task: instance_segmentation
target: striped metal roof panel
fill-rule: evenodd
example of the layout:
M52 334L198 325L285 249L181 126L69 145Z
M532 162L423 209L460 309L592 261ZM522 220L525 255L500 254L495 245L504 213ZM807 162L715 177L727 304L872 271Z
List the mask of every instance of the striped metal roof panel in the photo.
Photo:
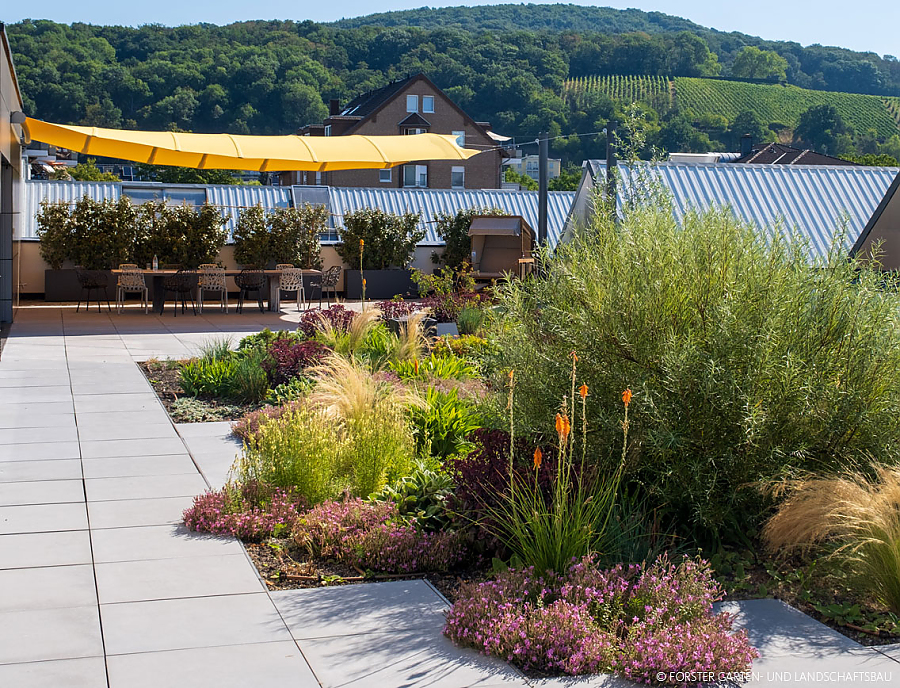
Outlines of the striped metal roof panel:
M108 182L76 182L41 180L28 180L24 185L24 198L23 217L17 228L17 238L33 238L37 237L35 216L39 212L41 201L73 203L86 195L96 200L117 199L121 196L121 184Z
M437 236L435 218L438 213L451 213L472 208L498 208L510 214L523 216L536 231L538 223L538 192L495 189L471 190L350 188L330 187L329 196L335 225L341 227L343 215L363 208L379 208L385 211L401 214L406 212L421 213L420 228L426 230L426 236L420 245L443 245L443 241ZM576 192L550 192L548 199L548 238L551 245L555 245L561 234Z
M244 185L210 185L205 187L207 191L207 202L219 207L226 219L225 228L230 236L235 228L240 209L260 205L265 208L290 207L292 203L291 188L282 186Z
M690 209L720 208L729 207L736 216L762 229L770 236L780 225L783 231L795 231L809 241L813 255L821 257L826 255L839 231L846 225L845 248L849 251L899 172L897 168L878 167L812 166L733 164L691 164L661 163L645 168L670 194L676 216L681 217ZM619 166L622 182L617 194L620 207L638 173L626 166ZM590 161L588 169L598 184L605 178L604 161Z

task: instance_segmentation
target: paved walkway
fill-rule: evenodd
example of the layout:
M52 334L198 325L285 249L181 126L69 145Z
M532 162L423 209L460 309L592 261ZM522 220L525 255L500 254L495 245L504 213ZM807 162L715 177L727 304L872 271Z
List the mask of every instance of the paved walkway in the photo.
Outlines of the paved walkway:
M294 687L367 687L618 686L626 683L610 677L530 682L505 664L456 648L440 634L446 602L426 581L396 582L268 593L239 541L191 534L179 526L182 511L207 485L221 485L238 447L227 437L227 424L173 425L134 361L154 357L185 357L214 336L233 336L288 325L297 315L255 314L185 317L75 313L69 308L20 309L0 361L0 686L19 688L160 688L242 688L259 685ZM731 606L764 654L756 666L759 685L796 685L801 671L850 671L893 672L888 684L900 680L900 648L866 649L779 603L765 600ZM832 685L861 685L861 681L824 679Z

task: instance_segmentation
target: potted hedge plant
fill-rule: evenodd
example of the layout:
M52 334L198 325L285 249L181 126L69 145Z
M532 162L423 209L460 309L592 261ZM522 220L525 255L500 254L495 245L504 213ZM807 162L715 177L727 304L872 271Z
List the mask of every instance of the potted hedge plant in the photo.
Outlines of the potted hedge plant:
M45 271L45 299L51 301L75 300L80 295L80 288L73 268L77 266L92 270L110 270L122 263L135 261L139 245L145 232L141 214L128 198L97 200L84 196L71 207L67 202L50 203L45 200L36 216L41 255L51 268Z
M398 215L378 209L363 209L344 216L343 228L338 231L341 243L336 246L337 252L350 267L346 272L345 289L347 298L358 299L362 297L362 286L363 272L366 280L366 299L389 299L399 295L413 295L417 292L408 266L412 259L416 245L425 237L425 230L419 228L419 214L409 213Z
M186 204L171 207L164 202L149 201L139 208L146 227L146 233L136 245L136 261L139 265L149 263L155 255L161 265L172 264L188 269L195 269L201 264L215 262L227 236L224 227L225 219L214 205L205 204L196 209Z
M474 207L460 210L455 213L438 212L435 216L435 229L437 234L445 243L445 247L442 253L433 252L431 258L433 263L448 267L455 271L462 270L464 265L471 263L471 239L468 233L473 217L481 215L509 215L504 209L484 207L482 208ZM434 270L435 275L440 274L440 268Z

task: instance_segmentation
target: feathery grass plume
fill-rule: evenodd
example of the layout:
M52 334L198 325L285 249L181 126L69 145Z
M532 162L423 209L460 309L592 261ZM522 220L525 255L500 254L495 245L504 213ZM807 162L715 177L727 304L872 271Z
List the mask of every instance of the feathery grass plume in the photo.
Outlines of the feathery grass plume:
M199 348L199 357L203 360L210 361L227 359L233 353L232 348L233 341L231 337L221 337L217 338L213 338L204 342Z
M842 558L854 568L876 599L896 614L900 614L900 468L883 466L878 468L874 480L856 471L836 477L800 479L787 484L788 496L763 528L763 537L769 549L775 552L807 550L831 540L840 546L828 556Z
M414 359L418 360L427 349L427 340L424 328L423 322L427 315L425 311L418 311L409 315L406 321L400 324L400 332L392 357L394 361L401 361Z
M346 442L344 454L346 469L351 476L353 493L364 497L382 488L386 482L407 474L413 467L415 456L415 440L405 415L406 407L423 405L421 397L411 390L401 389L340 355L332 355L322 364L310 370L315 385L307 400L309 404L321 409L340 430Z

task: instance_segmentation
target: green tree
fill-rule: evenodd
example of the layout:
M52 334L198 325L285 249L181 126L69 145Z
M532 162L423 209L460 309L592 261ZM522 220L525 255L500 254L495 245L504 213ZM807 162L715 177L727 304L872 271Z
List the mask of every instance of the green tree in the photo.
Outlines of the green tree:
M840 154L842 147L846 147L845 138L852 132L833 105L824 104L809 108L800 115L799 123L795 130L795 140L819 152L834 155Z
M70 168L66 168L69 178L76 181L108 181L117 182L121 179L114 174L109 172L103 172L97 167L95 158L87 158L85 162L80 162L76 165Z
M551 191L575 191L580 183L582 176L582 171L578 166L570 165L562 169L559 176L549 181L548 188Z
M739 78L758 79L769 79L782 81L786 79L786 73L789 66L787 60L774 51L761 49L754 46L746 46L737 53L732 66L732 75Z
M518 172L511 166L507 166L504 175L504 179L506 182L519 184L522 189L533 191L538 190L539 186L538 181L535 180L523 173Z
M220 185L231 184L242 184L245 182L234 176L232 171L224 170L202 169L168 166L157 166L138 163L137 168L140 176L156 181L169 184L216 184Z
M733 147L737 148L741 138L745 135L749 135L754 142L762 142L772 140L772 132L763 122L755 112L749 111L742 111L736 116L729 129Z

